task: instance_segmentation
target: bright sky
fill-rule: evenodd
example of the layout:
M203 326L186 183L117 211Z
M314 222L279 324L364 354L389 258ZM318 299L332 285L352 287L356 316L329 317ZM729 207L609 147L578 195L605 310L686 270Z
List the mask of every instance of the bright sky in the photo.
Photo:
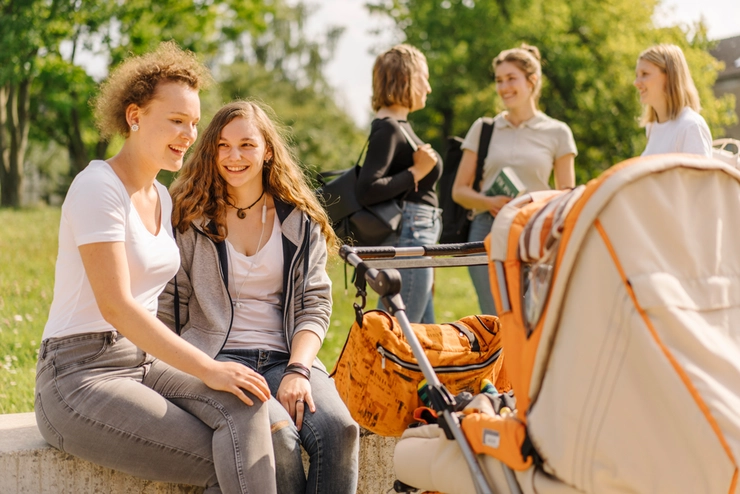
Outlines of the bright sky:
M387 23L383 24L381 19L370 17L364 6L367 0L306 0L320 7L311 18L309 28L319 30L328 25L338 25L346 27L345 33L340 40L335 59L327 68L327 78L337 90L340 101L349 111L357 123L364 126L368 124L371 118L370 98L371 94L371 73L375 54L392 45L396 40L389 38L392 32ZM668 25L680 23L690 25L702 18L707 26L710 39L720 39L740 35L740 0L663 0L662 6L658 9L655 20L658 25ZM385 35L375 36L369 32L379 27L386 27L382 31Z

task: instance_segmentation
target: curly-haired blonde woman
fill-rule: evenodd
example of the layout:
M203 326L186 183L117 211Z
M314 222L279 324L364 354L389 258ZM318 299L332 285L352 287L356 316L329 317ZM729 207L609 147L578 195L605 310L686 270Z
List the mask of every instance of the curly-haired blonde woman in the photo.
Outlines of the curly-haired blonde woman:
M165 43L156 52L127 60L110 75L97 100L98 122L103 135L121 134L125 139L121 151L107 161L94 160L74 179L62 208L54 296L38 357L35 410L38 426L44 438L54 447L87 460L146 479L200 485L209 493L266 493L275 491L275 470L270 439L268 407L263 403L271 394L263 377L239 364L218 361L171 332L156 316L157 298L180 265L178 249L173 238L170 220L172 203L166 189L154 179L160 170L178 171L185 152L195 141L200 113L199 89L207 79L207 71L192 55L182 51L173 43Z
M651 47L642 52L638 58L634 85L638 89L641 103L645 106L641 124L646 127L648 142L642 156L648 155L679 152L702 155L712 158L712 139L710 131L703 117L698 113L701 109L698 95L682 50L678 46L669 44L659 44Z
M260 105L245 100L224 105L215 115L171 189L174 202L173 218L182 260L181 268L160 297L160 318L178 330L184 338L218 360L237 362L265 377L273 397L268 402L276 459L278 493L355 493L357 481L359 431L317 355L328 328L331 311L331 282L326 272L327 246L333 247L337 242L327 217L271 118ZM301 462L301 445L309 453L310 465L307 479Z

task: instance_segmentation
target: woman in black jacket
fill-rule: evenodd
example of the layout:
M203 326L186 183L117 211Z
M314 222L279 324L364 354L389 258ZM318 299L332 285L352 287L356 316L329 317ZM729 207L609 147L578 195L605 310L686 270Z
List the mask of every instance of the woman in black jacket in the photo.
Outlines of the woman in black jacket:
M428 67L424 55L414 47L403 44L394 47L378 56L373 69L373 108L376 112L371 128L367 153L358 180L356 193L360 203L366 206L392 199L401 201L403 212L402 225L398 232L391 235L383 244L403 247L436 244L441 231L441 219L435 187L442 170L442 159L432 148L417 137L407 120L408 113L425 108L427 94L431 92ZM434 316L432 294L433 268L402 269L402 297L406 305L407 316L411 322L434 323Z

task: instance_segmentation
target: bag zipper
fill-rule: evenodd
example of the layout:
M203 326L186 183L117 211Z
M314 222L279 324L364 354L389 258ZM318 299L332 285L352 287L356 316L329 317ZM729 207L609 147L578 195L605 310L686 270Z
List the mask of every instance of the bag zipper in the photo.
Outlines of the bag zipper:
M498 359L503 349L498 349L493 355L483 362L461 366L433 366L435 373L443 373L462 372L470 370L478 370L486 367ZM381 355L381 368L385 369L387 359L406 369L421 372L421 367L417 364L403 360L388 350L378 343L375 350Z

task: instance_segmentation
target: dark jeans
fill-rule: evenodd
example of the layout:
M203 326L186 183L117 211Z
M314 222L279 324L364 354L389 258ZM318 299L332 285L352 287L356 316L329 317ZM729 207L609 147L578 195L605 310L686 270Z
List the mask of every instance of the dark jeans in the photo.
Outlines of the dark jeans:
M268 403L270 419L273 429L273 443L275 451L278 490L280 494L314 493L331 494L355 494L358 477L359 427L351 417L345 405L339 396L333 381L323 369L312 367L310 385L317 412L311 413L306 406L302 427L299 432L287 411L275 398L285 369L289 361L289 354L275 351L259 350L226 350L217 356L217 360L229 360L242 363L263 375L268 383L272 396ZM307 479L304 471L301 456L301 444L310 457L310 465Z

